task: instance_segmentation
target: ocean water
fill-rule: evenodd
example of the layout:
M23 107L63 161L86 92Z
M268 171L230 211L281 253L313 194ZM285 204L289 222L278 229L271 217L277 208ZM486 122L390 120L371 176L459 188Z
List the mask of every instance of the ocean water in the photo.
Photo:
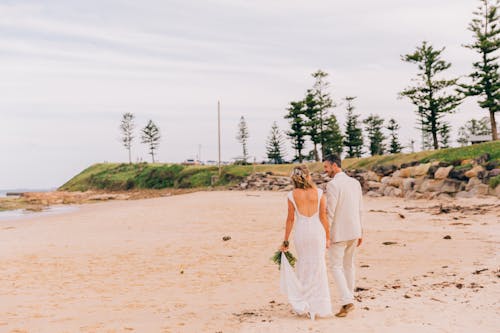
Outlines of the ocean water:
M50 189L0 189L0 197L6 197L6 194L14 192L14 193L27 192L47 192L56 190L56 188L52 188Z
M65 213L74 211L79 208L75 206L65 205L60 205L58 206L51 206L47 208L40 212L33 212L22 209L4 211L0 211L0 221L20 219L24 218L35 217Z

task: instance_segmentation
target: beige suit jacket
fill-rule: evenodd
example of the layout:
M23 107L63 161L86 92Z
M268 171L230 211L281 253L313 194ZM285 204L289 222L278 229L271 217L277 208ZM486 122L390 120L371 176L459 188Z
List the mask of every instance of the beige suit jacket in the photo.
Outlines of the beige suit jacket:
M327 185L326 192L328 217L330 225L331 240L334 242L346 241L361 238L362 236L362 224L361 220L362 214L362 190L359 181L347 175L343 172L339 172Z

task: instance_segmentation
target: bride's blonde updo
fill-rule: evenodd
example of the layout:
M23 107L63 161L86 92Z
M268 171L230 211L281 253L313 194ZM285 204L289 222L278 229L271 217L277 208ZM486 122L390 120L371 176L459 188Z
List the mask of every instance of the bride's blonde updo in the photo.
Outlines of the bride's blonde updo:
M317 187L316 186L312 181L310 176L310 172L308 168L305 164L300 164L302 165L295 166L292 171L291 176L290 176L294 185L295 188L305 189Z

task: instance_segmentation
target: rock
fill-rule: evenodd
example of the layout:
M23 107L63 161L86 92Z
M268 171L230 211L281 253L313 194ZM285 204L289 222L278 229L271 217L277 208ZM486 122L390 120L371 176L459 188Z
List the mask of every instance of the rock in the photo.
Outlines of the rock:
M231 239L231 237L229 236L223 236L222 240L225 241L227 241Z
M465 172L464 174L467 178L478 177L479 174L483 172L484 172L484 168L478 164L471 169Z
M490 154L486 153L482 155L475 159L475 162L478 164L483 164L490 160L491 157Z
M453 166L449 166L447 167L442 167L438 168L434 174L434 178L437 179L443 179L447 178L450 172L453 168Z
M494 161L490 161L487 163L485 165L486 170L500 169L500 161L498 160L492 160Z
M431 179L433 179L436 177L434 176L435 172L439 169L439 167L438 165L433 163L429 168L427 172L427 177Z
M402 181L402 188L404 192L412 191L415 184L415 179L413 178L404 178Z
M403 195L403 191L401 189L397 188L395 188L392 193L392 196L398 197L402 197Z
M384 190L383 192L384 196L392 196L394 191L395 189L396 191L396 188L392 186L387 186Z
M386 176L381 179L381 183L385 185L388 185L389 181L390 181L391 177Z
M366 193L367 196L372 197L380 197L383 195L379 193L374 191L370 191Z
M444 239L448 239L446 240L452 239L450 235L447 235L442 238Z
M240 184L239 187L244 190L245 189L249 188L248 187L248 183L244 182Z
M380 182L381 177L376 173L370 170L371 171L365 172L363 176L366 181L369 181Z
M393 176L388 179L387 184L390 186L396 187L397 188L402 187L403 178L395 177Z
M440 191L446 193L454 193L458 192L462 189L463 185L463 183L459 181L451 179L445 179L441 188Z
M479 184L475 186L469 191L474 195L488 195L489 190L489 186L485 184Z
M465 172L466 172L472 168L472 166L470 165L466 167L454 167L450 172L448 176L449 178L454 179L465 181L469 178L465 176Z
M411 176L414 177L418 176L422 176L426 175L431 165L430 163L424 163L426 164L421 164L411 168Z
M500 168L495 168L497 169L491 169L488 173L488 178L490 178L500 175Z
M387 176L391 174L397 170L398 169L397 166L393 165L379 165L372 168L372 170L377 174L381 176Z
M369 181L368 180L367 185L370 190L375 189L381 189L379 188L383 185L379 182L373 181Z
M411 167L407 167L407 168L400 169L398 174L399 176L399 177L403 178L407 178L411 176Z
M384 245L395 245L399 243L391 241L387 241L382 243Z
M492 189L490 186L488 191L489 195L495 196L499 198L500 198L500 184L498 187L497 185L495 189Z
M439 192L442 186L443 186L444 180L425 179L420 186L417 187L416 190L421 193L434 192Z
M480 184L482 184L481 180L480 180L476 177L471 177L465 187L465 190L468 191L472 190L474 187Z
M475 160L471 159L464 159L466 160L462 160L460 163L460 165L465 166L463 165L467 165L471 164L469 165L475 164Z

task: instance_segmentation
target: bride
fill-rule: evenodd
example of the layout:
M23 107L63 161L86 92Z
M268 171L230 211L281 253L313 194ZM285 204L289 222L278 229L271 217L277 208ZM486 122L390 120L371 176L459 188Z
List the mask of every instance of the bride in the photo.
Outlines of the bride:
M325 253L330 244L329 236L330 236L326 210L326 200L322 190L317 188L313 182L309 170L305 164L294 167L291 176L295 189L288 193L288 214L286 223L284 240L281 247L282 265L280 275L280 284L282 292L287 295L294 311L298 314L308 314L312 320L316 316L323 317L332 315L330 295L325 258ZM290 233L295 224L295 228L293 241L297 255L297 262L295 272L283 253L288 250Z

